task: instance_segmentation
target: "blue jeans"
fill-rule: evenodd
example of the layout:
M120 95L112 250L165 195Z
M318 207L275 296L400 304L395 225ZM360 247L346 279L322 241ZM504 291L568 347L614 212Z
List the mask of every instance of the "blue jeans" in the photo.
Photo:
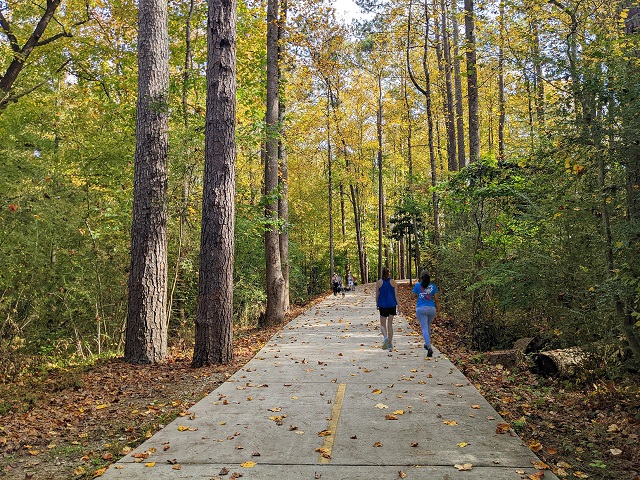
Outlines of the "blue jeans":
M431 346L430 337L431 325L433 321L436 316L436 308L432 306L426 306L422 307L418 307L416 310L416 315L420 323L425 343L428 348L432 347Z

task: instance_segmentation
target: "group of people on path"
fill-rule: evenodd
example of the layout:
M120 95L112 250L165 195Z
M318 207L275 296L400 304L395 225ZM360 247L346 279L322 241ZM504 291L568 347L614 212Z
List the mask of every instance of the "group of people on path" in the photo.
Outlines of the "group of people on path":
M345 288L343 284L343 281L341 277L338 273L334 273L332 277L331 282L332 287L334 296L337 296L340 292L344 298L345 295ZM348 291L355 291L355 279L351 273L347 273Z
M424 348L427 352L427 357L433 357L433 350L431 344L431 326L440 309L438 290L435 284L431 282L431 276L424 270L421 274L421 281L415 284L412 290L412 295L416 299L416 315L420 323L424 342ZM396 295L397 282L390 278L389 268L383 267L381 278L376 283L375 293L376 299L376 305L380 315L380 322L381 330L384 340L382 349L392 351L393 347L393 317L400 313Z
M427 352L427 357L433 357L433 352L431 341L431 327L433 322L437 317L440 311L439 291L436 285L432 283L429 272L423 271L420 275L420 281L413 286L411 294L416 300L416 315L420 324L424 341L424 348ZM396 297L397 282L391 278L389 268L383 267L381 278L376 283L375 290L376 306L380 316L380 327L384 339L382 349L393 351L393 317L401 312ZM341 276L334 272L331 281L334 297L341 293L344 298L345 292ZM348 286L350 291L355 291L355 279L349 272L348 277Z

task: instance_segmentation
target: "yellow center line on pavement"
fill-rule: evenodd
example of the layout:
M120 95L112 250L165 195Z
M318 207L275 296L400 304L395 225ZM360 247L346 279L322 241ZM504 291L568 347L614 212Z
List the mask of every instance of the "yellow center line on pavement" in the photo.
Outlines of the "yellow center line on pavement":
M331 458L334 441L337 434L337 430L345 393L346 389L346 384L342 383L338 385L338 387L331 414L331 418L328 425L328 429L331 433L323 438L324 439L321 453L318 460L318 463L325 464L329 463Z

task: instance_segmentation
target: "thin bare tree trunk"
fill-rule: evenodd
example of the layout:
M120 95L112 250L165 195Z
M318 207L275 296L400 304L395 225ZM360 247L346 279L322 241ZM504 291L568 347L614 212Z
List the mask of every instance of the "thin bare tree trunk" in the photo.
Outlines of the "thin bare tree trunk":
M266 127L265 189L267 199L265 209L266 224L265 233L266 273L267 293L267 304L264 321L265 325L272 325L280 323L284 320L284 294L285 284L282 272L280 249L280 239L278 209L278 188L279 176L278 167L279 121L278 106L279 90L278 67L278 18L279 0L269 0L267 7L267 102L265 119Z
M431 171L431 179L433 188L437 186L437 171L436 158L434 148L433 119L433 115L430 74L427 61L427 56L429 40L430 22L428 6L428 1L425 0L424 7L425 23L424 44L422 62L423 72L425 79L425 84L424 93L426 100L426 107L428 130L428 143ZM434 189L432 194L433 210L433 240L435 245L439 245L439 220L438 197L436 190Z
M282 227L279 237L279 243L282 273L284 281L284 298L283 300L285 312L289 311L290 299L290 279L289 242L289 216L288 193L288 164L286 144L285 117L285 83L282 68L284 64L286 33L286 26L288 5L287 0L281 0L280 22L278 24L278 53L279 87L280 91L279 96L279 120L280 132L278 148L278 154L280 169L279 181L280 189L280 195L278 203L278 211L279 217Z
M378 273L377 278L381 278L383 265L383 250L384 228L384 202L383 179L383 149L382 126L383 113L382 110L382 72L378 72L377 80L378 88L378 103L376 127L377 127L378 150L377 154L378 172Z
M236 0L210 0L208 10L207 105L205 131L205 169L204 173L199 286L194 352L192 366L198 367L209 365L230 363L233 359L233 279L234 233L235 161L236 61Z
M445 0L440 0L440 30L439 34L441 47L442 55L438 55L439 63L439 68L445 79L445 94L444 107L445 123L447 139L447 162L449 171L458 171L458 166L456 144L455 117L453 95L452 75L451 74L452 68L451 49L449 41L449 34L447 26L446 5Z
M128 315L126 325L125 361L134 364L160 363L166 359L167 353L167 177L169 90L169 48L167 3L156 0L142 0L139 5L138 20L139 33L138 42L138 64L139 68L135 158L133 215L131 233L131 262L130 266Z
M532 31L534 43L532 55L534 64L535 76L535 89L536 93L535 97L536 117L538 127L544 130L545 118L545 99L544 82L542 68L542 63L540 43L540 36L538 26L538 20L534 17L532 20Z
M480 147L479 110L478 85L475 31L474 0L465 0L465 27L466 49L467 77L468 108L469 114L469 161L474 162L480 160Z
M502 1L499 7L499 20L500 24L498 62L498 92L499 114L498 137L498 155L500 160L504 160L505 156L504 147L504 134L506 115L505 107L504 82L504 46L505 42L504 33L504 3Z

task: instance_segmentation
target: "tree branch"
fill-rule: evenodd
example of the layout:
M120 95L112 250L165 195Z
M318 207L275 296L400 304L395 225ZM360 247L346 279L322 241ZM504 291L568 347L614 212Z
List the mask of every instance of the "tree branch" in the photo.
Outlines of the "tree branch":
M65 32L61 32L47 39L40 41L35 44L35 47L43 46L63 37L71 38L73 36L71 33Z
M406 56L407 70L410 78L413 84L419 92L426 96L427 94L426 90L421 87L418 83L413 73L411 68L410 57L410 37L411 23L412 5L410 0L409 5L408 19L407 28L407 37Z
M0 10L0 26L9 39L10 44L11 48L14 52L19 52L20 48L16 37L11 31L11 26Z

